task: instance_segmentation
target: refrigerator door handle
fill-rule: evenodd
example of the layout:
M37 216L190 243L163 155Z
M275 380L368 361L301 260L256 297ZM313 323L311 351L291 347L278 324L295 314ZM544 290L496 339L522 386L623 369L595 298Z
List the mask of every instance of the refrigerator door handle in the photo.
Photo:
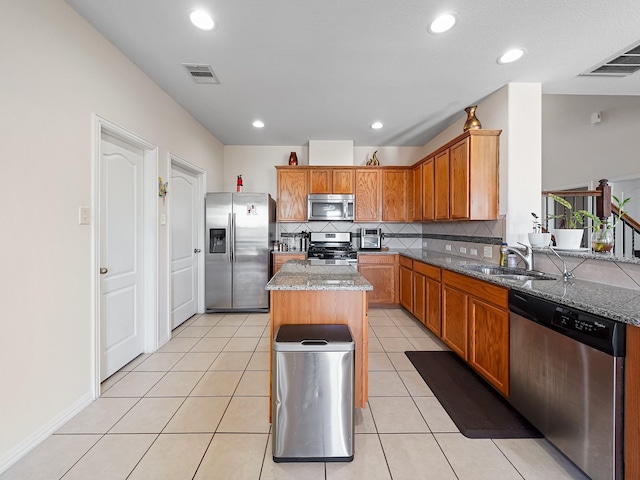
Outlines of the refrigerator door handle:
M232 253L233 261L235 264L236 258L236 253L235 249L236 245L236 213L232 213Z
M230 212L228 215L228 226L227 245L227 249L229 262L230 264L233 260L233 245L234 241L233 236L233 228L232 215Z

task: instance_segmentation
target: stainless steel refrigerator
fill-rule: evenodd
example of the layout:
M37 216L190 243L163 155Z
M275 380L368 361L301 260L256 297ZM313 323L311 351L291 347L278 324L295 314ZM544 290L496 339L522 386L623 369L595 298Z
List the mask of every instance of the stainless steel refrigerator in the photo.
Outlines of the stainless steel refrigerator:
M271 246L276 239L275 202L269 194L251 193L208 193L206 197L206 215L205 300L207 312L222 311L269 311L269 294L264 288L270 277L270 254Z

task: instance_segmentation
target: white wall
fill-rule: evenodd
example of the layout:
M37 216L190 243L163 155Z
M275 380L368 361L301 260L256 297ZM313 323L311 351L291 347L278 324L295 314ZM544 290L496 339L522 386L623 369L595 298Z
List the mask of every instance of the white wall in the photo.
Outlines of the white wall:
M275 166L288 165L288 160L291 152L296 151L299 165L308 165L308 146L248 146L226 145L224 149L224 177L222 191L235 191L237 175L242 175L244 192L266 192L271 194L273 198L277 198L277 183ZM411 165L421 159L422 147L368 146L355 146L353 150L353 165L365 165L376 150L381 166Z
M153 82L61 0L32 0L23 2L5 2L0 18L2 71L0 78L1 107L0 112L0 178L4 179L0 194L1 223L0 252L2 271L0 278L2 333L0 337L0 383L3 392L0 398L0 472L93 395L93 324L91 296L92 226L78 226L78 207L92 202L92 117L94 112L159 146L159 175L168 178L168 151L207 170L208 190L217 190L222 186L223 146ZM167 231L159 226L159 322L167 322ZM159 199L159 213L167 212Z
M561 189L569 186L585 184L604 178L617 179L632 176L640 177L640 151L637 147L637 140L640 135L640 97L633 96L542 95L542 106L543 141L542 146L542 185L545 190ZM591 114L597 111L601 112L601 124L591 124Z
M483 129L502 130L500 138L500 204L499 211L506 216L506 241L510 244L527 241L527 234L531 227L531 212L539 212L541 204L540 196L541 188L541 89L540 84L510 83L479 102L476 115L481 122ZM457 121L442 132L423 147L423 155L427 155L462 133L467 114L463 112Z

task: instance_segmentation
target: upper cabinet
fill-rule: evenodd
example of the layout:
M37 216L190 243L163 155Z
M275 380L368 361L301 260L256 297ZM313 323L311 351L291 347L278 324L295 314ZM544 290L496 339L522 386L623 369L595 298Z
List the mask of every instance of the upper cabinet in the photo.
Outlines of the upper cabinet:
M492 220L498 218L499 180L499 142L500 130L470 130L432 153L422 161L423 175L423 193L422 216L423 220Z
M420 164L412 168L411 172L411 182L413 183L410 215L410 221L421 221L423 218L423 204L422 200L423 192L423 165Z
M309 174L309 193L314 194L354 194L354 170L349 168L335 168L331 167L325 168L312 168L308 168Z
M413 184L409 185L409 171L405 168L387 169L382 170L382 221L389 222L405 222L409 221L409 193L413 188Z
M277 167L277 188L278 192L277 207L277 220L283 222L293 221L300 222L307 222L307 216L308 175L308 169L295 167Z
M380 221L381 217L381 169L377 168L359 168L355 170L355 222L373 222Z

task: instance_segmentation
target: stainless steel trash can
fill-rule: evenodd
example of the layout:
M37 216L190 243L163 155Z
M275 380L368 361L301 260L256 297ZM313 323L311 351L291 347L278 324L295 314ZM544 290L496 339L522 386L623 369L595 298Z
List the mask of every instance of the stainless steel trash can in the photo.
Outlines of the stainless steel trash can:
M277 331L273 345L272 413L273 457L274 462L352 461L354 453L354 358L355 345L347 325L282 325Z

